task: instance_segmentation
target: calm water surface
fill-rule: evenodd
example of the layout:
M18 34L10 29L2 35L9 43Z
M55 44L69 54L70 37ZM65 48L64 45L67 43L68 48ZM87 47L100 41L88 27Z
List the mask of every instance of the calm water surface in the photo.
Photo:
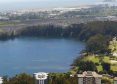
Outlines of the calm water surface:
M24 72L32 74L32 73L37 72L43 71L48 72L65 72L69 70L70 69L70 65L73 61L78 55L80 52L84 47L85 46L84 43L82 43L78 41L71 39L53 39L35 38L18 38L18 39L6 41L0 41L0 75L13 75Z

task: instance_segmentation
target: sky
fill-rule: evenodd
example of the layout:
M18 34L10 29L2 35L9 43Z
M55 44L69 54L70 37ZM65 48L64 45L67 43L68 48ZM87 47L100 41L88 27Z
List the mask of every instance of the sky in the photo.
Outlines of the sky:
M30 9L33 8L31 9L36 8L48 8L63 7L68 7L81 5L92 4L99 3L103 1L103 0L0 0L0 9L1 11L8 10L23 9L28 9L26 8ZM104 0L105 1L109 1L109 2L114 0Z
M58 0L0 0L0 3L6 3L19 2L54 2L58 1L61 2L65 1L70 2L74 1L83 2L88 2L86 1L90 2L94 1L94 2L99 0L89 0L91 1L87 0L60 0L62 1Z

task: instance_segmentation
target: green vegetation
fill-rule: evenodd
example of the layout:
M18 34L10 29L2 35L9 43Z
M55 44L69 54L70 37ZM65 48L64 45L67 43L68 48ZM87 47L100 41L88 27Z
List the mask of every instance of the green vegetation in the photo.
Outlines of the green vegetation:
M70 74L68 73L51 73L50 72L49 77L51 80L49 80L49 84L72 84L70 83L74 84L77 84L77 77L70 77Z
M111 60L111 59L117 59L117 57L113 57L101 55L102 56L98 55L100 56L90 55L89 56L85 56L81 58L76 59L73 64L73 66L78 67L77 70L77 72L81 72L90 70L91 71L97 71L99 73L106 73L110 74L110 72L114 72L113 73L115 72L116 74L114 75L117 75L117 62L116 63L112 63ZM88 69L91 68L92 67L92 69ZM117 60L114 60L116 61L117 61ZM74 70L73 68L72 70ZM83 68L80 68L81 67Z
M15 77L10 78L6 77L8 76L4 77L4 81L3 84L35 84L34 81L35 81L33 77L27 74L23 73L23 74L16 75Z
M87 42L86 50L87 52L98 53L103 53L107 51L108 50L107 47L107 39L106 41L107 38L100 34L93 36L90 38L89 39Z
M68 73L50 73L48 79L49 77L48 82L48 84L73 84L71 83L76 84L77 84L77 77L70 77L70 74ZM10 78L6 77L4 77L4 83L2 84L35 84L35 78L34 80L33 76L23 73L24 74L20 74Z
M73 65L72 63L73 68L72 68L71 72L78 73L76 72L80 73L84 71L96 71L98 73L103 74L107 74L115 76L117 76L117 58L116 56L112 56L111 53L116 52L117 48L116 50L117 42L115 37L112 41L110 41L106 40L104 35L97 34L97 35L90 38L87 42L86 49L82 55L74 60Z

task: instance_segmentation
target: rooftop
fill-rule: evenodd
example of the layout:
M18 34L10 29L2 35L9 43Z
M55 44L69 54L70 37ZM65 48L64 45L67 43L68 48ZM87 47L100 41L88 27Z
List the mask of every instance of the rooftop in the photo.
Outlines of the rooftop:
M41 80L47 79L48 75L48 73L42 72L37 72L39 73L34 73L34 77L38 80L43 79Z
M117 80L117 77L115 77L114 80Z
M84 72L82 73L84 74L79 74L76 76L81 77L96 77L94 78L98 77L101 78L103 76L101 75L100 75L95 72L90 71L86 71Z

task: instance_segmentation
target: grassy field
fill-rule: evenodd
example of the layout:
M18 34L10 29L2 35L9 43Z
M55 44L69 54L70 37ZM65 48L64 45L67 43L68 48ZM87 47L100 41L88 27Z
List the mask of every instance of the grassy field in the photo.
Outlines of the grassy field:
M102 56L88 56L83 59L81 60L84 61L91 61L95 63L96 63L100 64L97 66L98 71L103 71L103 69L101 63L101 62L110 63L111 67L112 72L113 71L117 71L117 63L113 64L112 64L110 59L113 59L111 58L116 59L117 59L116 57ZM115 59L115 61L116 61L116 60Z

